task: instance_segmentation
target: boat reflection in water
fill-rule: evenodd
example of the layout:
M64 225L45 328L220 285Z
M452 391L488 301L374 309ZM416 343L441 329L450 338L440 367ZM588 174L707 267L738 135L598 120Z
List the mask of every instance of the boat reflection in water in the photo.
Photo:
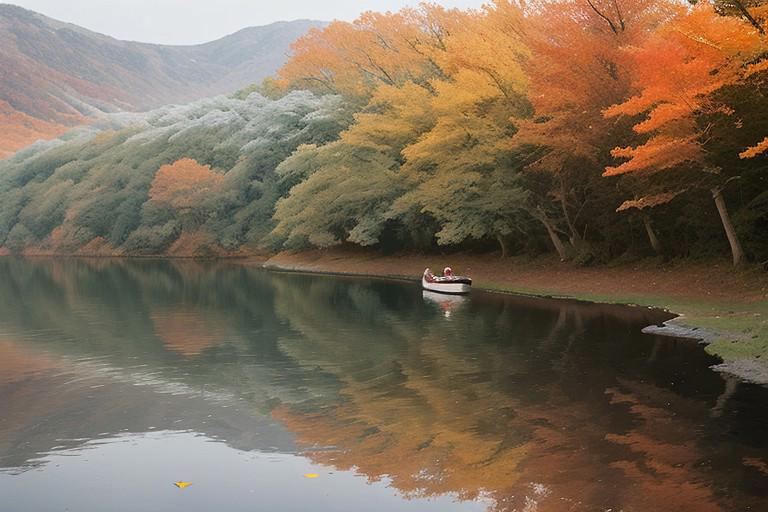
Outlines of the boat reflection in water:
M461 295L440 293L427 290L423 290L422 296L426 302L437 306L443 314L445 318L450 318L452 314L464 305L469 300L466 295Z

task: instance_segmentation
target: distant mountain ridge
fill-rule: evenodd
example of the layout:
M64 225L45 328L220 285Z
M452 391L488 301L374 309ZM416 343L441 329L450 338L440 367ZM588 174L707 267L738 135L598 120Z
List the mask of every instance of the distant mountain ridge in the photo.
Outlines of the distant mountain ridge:
M0 159L39 137L46 138L57 135L68 127L80 124L99 111L146 110L170 103L186 102L203 97L230 92L261 80L277 71L287 59L291 43L314 27L324 26L322 22L307 20L274 23L266 26L247 28L213 42L188 46L174 46L122 41L9 4L0 4L0 95Z

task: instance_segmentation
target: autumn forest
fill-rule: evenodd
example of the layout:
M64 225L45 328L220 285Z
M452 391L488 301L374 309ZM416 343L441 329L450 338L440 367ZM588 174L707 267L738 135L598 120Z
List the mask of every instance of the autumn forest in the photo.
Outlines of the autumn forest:
M762 0L537 0L496 0L477 10L450 10L431 3L393 13L365 13L352 23L338 21L312 30L293 44L290 59L274 77L230 95L138 113L112 113L50 141L37 143L0 162L0 248L15 253L178 255L208 256L340 245L372 247L385 252L455 250L535 255L547 253L584 265L657 255L667 258L729 257L736 264L768 261L768 4Z

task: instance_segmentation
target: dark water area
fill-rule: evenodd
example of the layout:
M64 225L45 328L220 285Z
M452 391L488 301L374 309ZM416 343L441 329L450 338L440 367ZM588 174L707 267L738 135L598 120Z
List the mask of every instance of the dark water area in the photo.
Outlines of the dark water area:
M0 511L319 511L768 511L768 388L743 383L708 368L716 362L695 342L642 334L641 327L667 319L666 313L646 309L473 292L467 299L423 293L416 284L367 279L272 273L235 264L128 260L61 260L0 258ZM185 490L172 485L176 481L192 482Z

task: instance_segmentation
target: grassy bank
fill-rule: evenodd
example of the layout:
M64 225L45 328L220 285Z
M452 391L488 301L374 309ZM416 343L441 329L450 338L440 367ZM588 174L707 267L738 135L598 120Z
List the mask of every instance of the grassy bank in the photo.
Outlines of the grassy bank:
M768 384L768 273L756 268L733 269L727 262L682 262L664 263L649 261L616 266L584 268L562 263L555 259L501 259L491 256L452 255L443 257L411 255L386 256L363 250L328 250L277 254L264 262L260 259L254 261L267 267L290 270L417 279L427 266L437 271L450 264L456 273L471 275L477 288L550 297L565 297L605 303L634 304L666 309L680 316L668 323L667 333L705 340L708 344L705 350L724 359L719 369L751 381Z

